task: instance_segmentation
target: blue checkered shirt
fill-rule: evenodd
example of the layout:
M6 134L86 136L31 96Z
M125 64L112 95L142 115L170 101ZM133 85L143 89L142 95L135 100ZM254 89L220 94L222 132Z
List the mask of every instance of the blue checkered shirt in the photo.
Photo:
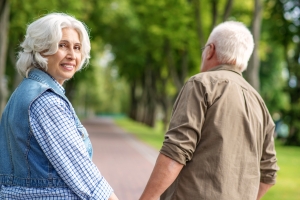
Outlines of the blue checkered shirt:
M59 200L76 200L80 199L107 200L113 191L109 184L100 173L98 169L89 157L88 153L86 150L84 143L77 130L75 122L68 103L63 99L51 91L47 91L35 100L30 108L30 121L33 133L41 148L60 176L68 186L70 188L30 188L15 186L2 186L0 194L1 199L20 199ZM54 80L61 89L64 93L64 88Z

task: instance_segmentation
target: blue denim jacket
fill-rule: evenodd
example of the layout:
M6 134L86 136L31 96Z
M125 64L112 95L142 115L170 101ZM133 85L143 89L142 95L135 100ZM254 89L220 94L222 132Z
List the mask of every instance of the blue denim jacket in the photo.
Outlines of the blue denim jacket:
M69 103L79 134L81 134L87 150L91 158L92 156L92 147L86 130L80 122L71 104L65 95L58 87L50 76L41 70L34 69L29 72L29 77L24 79L11 96L2 115L0 127L0 147L1 151L0 156L0 185L31 187L68 187L59 176L43 152L35 138L31 130L29 118L30 107L33 101L46 91L50 90L57 94Z

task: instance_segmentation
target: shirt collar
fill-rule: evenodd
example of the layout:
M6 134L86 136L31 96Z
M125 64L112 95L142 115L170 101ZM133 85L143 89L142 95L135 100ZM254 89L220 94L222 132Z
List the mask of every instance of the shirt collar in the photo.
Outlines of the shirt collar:
M242 74L237 66L231 65L219 65L207 71L217 71L222 70L231 71L236 73L240 75L241 77L242 75Z
M46 72L46 74L50 76L54 82L61 91L62 92L65 94L65 90L62 86L62 85L59 84L51 75Z

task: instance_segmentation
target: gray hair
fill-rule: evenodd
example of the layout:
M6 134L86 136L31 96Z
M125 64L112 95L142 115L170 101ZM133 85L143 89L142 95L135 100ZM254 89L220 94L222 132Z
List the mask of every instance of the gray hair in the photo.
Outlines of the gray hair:
M226 22L222 23L213 29L213 30L209 37L207 44L211 43L215 44L217 58L220 63L225 64L232 64L240 68L241 71L243 71L247 68L248 62L253 51L254 45L253 37L251 33L248 29L243 23L239 22L231 21Z
M62 28L73 28L78 32L82 46L81 49L82 60L79 67L77 71L88 64L90 57L90 51L91 47L89 37L88 30L84 23L81 22L73 17L63 13L51 13L35 21L28 25L24 41L20 46L22 49L18 54L18 59L16 65L18 70L20 74L26 77L28 76L28 72L33 68L38 68L47 71L47 58L42 57L41 52L44 55L52 55L56 53L58 49L58 44L62 37Z

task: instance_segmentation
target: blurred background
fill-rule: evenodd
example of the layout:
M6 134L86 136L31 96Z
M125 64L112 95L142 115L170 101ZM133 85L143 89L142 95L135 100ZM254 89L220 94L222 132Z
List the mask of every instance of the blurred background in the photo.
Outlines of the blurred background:
M167 126L174 100L187 78L199 72L201 59L201 49L205 44L209 34L215 25L227 20L236 20L245 23L253 33L256 46L248 68L244 76L260 93L265 101L277 125L277 136L287 138L287 143L300 145L300 101L300 72L299 68L300 58L300 4L298 0L186 0L117 0L113 1L83 0L28 0L24 1L12 0L1 0L0 10L1 14L0 84L0 110L1 112L9 96L22 79L15 69L16 56L29 23L50 12L65 12L85 22L89 29L92 46L92 58L89 67L78 73L64 85L68 96L81 117L86 117L90 115L125 114L135 120L153 127L159 119Z
M281 185L277 186L279 193L291 194L295 196L278 197L275 190L271 195L269 199L300 199L300 193L296 191L300 184L300 148L295 146L300 146L300 5L299 0L158 0L47 0L0 0L0 114L9 97L22 79L15 69L16 55L19 50L19 45L23 40L27 26L31 22L44 15L53 12L63 12L74 16L85 23L89 29L92 46L90 65L76 74L73 78L65 83L66 93L81 118L86 118L92 116L112 116L117 117L128 116L134 123L138 122L146 127L155 128L158 123L161 128L161 135L167 127L173 104L182 86L187 79L200 71L201 55L201 50L214 26L224 21L231 20L240 21L247 25L253 34L256 45L247 70L242 74L245 78L262 96L276 124L276 141L281 157ZM282 166L286 171L282 171Z

